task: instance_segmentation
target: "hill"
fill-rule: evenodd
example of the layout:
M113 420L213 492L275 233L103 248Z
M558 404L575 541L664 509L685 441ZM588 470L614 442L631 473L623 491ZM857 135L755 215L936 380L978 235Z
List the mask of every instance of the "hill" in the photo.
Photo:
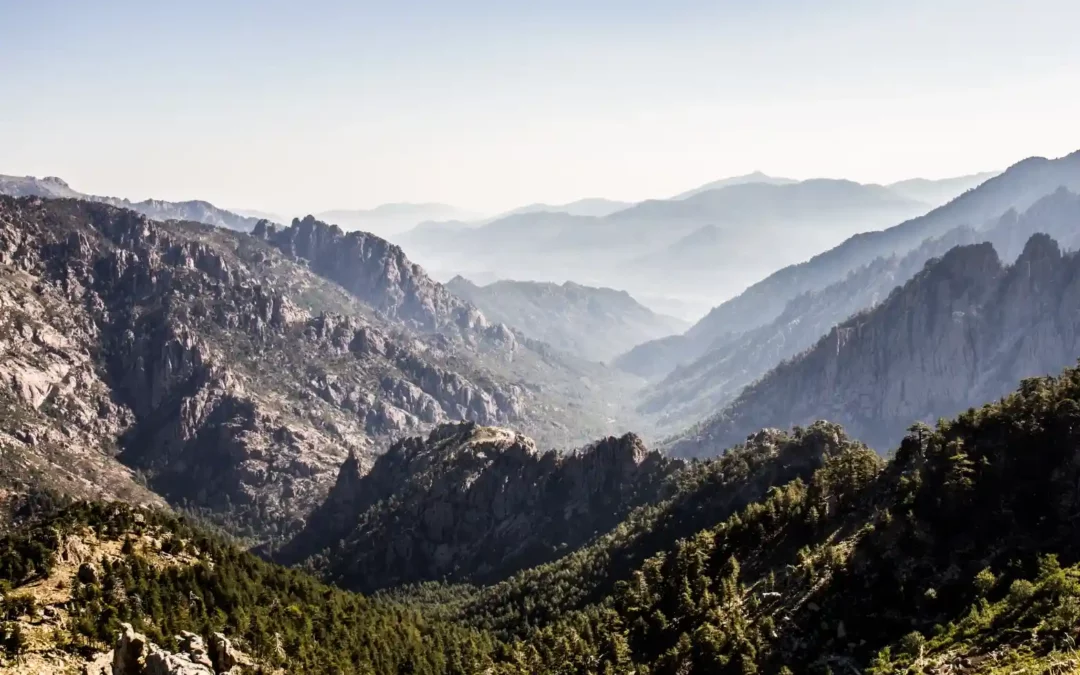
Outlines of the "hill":
M563 351L591 360L603 362L646 340L679 332L687 325L678 319L657 314L636 301L627 292L606 288L594 288L567 281L561 285L536 282L500 281L480 287L459 276L447 282L447 288L456 295L477 306L490 320L507 324L521 330L525 334Z
M0 580L6 591L2 601L4 649L0 670L16 673L87 673L91 675L212 675L216 673L412 673L468 675L491 663L492 641L480 632L425 618L416 611L331 588L302 573L268 564L186 521L161 512L134 509L121 503L83 503L66 508L0 539Z
M292 564L304 560L343 587L371 591L406 583L444 579L452 581L495 581L578 548L598 533L611 529L632 507L656 500L666 477L683 464L647 450L636 436L609 437L574 453L540 452L531 439L503 429L466 424L440 426L427 437L407 439L394 444L365 475L354 459L345 464L327 501L311 518L305 530L278 553L277 560Z
M1061 377L1027 380L1016 394L932 427L915 426L888 463L856 444L836 449L809 476L774 485L765 497L679 541L672 541L623 574L601 601L534 622L517 613L503 672L791 673L796 672L938 673L1073 672L1080 664L1074 642L1080 623L1080 576L1077 522L1077 403L1080 398L1080 371L1070 368ZM573 589L591 561L531 586L528 606L541 606ZM460 618L483 625L490 616L467 601Z

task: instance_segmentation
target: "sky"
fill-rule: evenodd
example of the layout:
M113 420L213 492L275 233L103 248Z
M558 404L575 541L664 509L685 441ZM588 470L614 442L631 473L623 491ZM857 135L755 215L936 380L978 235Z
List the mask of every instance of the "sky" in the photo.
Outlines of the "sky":
M635 200L670 196L711 180L758 170L793 178L831 177L883 183L915 176L935 178L998 169L1032 155L1057 157L1080 147L1080 39L1080 4L1074 0L777 0L692 2L685 0L496 0L296 1L0 0L0 174L60 176L82 192L134 198L205 199L224 207L262 209L289 215L339 208L369 208L384 202L445 202L487 214L533 202L561 203L587 197Z

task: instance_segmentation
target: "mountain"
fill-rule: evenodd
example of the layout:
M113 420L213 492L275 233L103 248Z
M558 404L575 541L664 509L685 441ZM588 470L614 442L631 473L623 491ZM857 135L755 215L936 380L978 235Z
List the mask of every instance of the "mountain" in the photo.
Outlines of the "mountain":
M1080 460L1080 369L1066 369L1062 376L1026 379L1016 393L931 427L915 424L888 461L825 422L789 432L762 431L720 458L682 465L640 451L634 438L609 439L562 463L581 481L521 481L502 457L527 443L512 434L467 425L438 430L432 437L403 442L395 467L408 486L401 500L392 496L370 510L398 541L424 540L409 528L442 534L459 548L491 540L494 559L507 541L552 530L487 526L491 520L439 520L449 503L515 524L566 522L571 535L602 520L619 524L555 560L481 587L433 582L362 596L323 584L307 573L268 563L176 515L114 503L59 503L49 494L33 495L24 519L0 538L0 581L3 585L0 666L9 671L192 675L241 672L540 675L559 673L665 673L920 672L1072 672L1077 663L1073 647L1080 615ZM605 485L599 495L616 494L646 474L616 469L643 455L669 466L660 490L623 516L611 516L608 500L563 499L587 485ZM505 496L506 511L473 506L469 496L493 495L479 483ZM385 547L384 529L365 532L367 544Z
M499 673L622 672L683 673L788 673L799 672L934 673L1071 672L1078 662L1072 646L1080 613L1080 532L1075 514L1080 478L1076 416L1080 399L1080 370L1067 370L1061 377L1029 380L1013 395L932 427L915 427L888 463L856 444L841 446L807 477L776 483L763 498L679 540L668 539L659 551L604 579L608 591L579 609L540 611L576 594L581 577L618 555L615 538L560 574L556 567L479 591L493 601L512 599L517 588L527 592L520 612L510 608L502 618L465 601L457 620L498 628L512 646Z
M515 425L554 447L576 444L618 428L621 379L606 368L574 358L487 321L480 312L429 279L393 245L365 233L348 233L309 218L282 229L262 222L253 236L193 223L151 221L139 213L83 200L0 197L0 338L4 347L0 365L1 440L15 451L1 460L3 486L20 492L35 484L87 497L109 497L154 504L168 503L196 512L240 535L273 540L300 526L309 511L322 501L350 452L367 463L398 436L456 420Z
M0 194L18 197L23 196L35 196L49 198L67 198L80 199L103 203L117 207L130 209L157 220L180 220L197 222L239 231L251 231L259 218L248 217L216 207L208 202L198 200L177 202L152 199L136 202L120 198L89 195L75 191L62 179L55 177L37 178L29 176L19 177L0 175Z
M393 236L406 231L423 222L469 220L477 219L477 214L447 204L431 203L388 203L366 210L328 210L315 215L318 219L338 225L347 230L359 230L376 234L383 237Z
M478 286L461 277L456 277L447 283L448 290L478 307L489 319L518 328L527 335L564 351L590 360L605 361L635 345L650 339L679 332L687 324L677 319L656 314L633 299L628 293L607 288L593 288L566 281L562 285L534 282L500 281L484 286Z
M488 221L513 215L544 212L565 214L579 216L603 217L633 206L633 202L625 202L601 198L586 198L569 203L557 205L537 203L516 208L502 214Z
M812 347L820 337L851 316L874 306L886 298L894 288L907 282L930 260L940 256L956 245L990 242L1008 263L1014 261L1029 238L1038 232L1048 234L1068 250L1080 249L1080 197L1062 188L1038 201L1022 214L1011 211L981 231L961 226L937 238L929 239L907 255L879 258L824 289L803 294L791 300L778 318L769 324L749 331L708 351L696 360L679 368L643 393L639 413L659 416L660 429L677 431L727 405L747 386L761 377L774 367Z
M581 284L625 289L636 297L647 295L695 300L703 294L711 298L731 296L781 266L804 259L807 251L827 250L855 232L886 226L925 211L924 205L898 196L880 186L862 185L848 181L817 180L781 185L749 183L715 189L680 200L649 200L600 218L547 212L510 215L479 227L415 231L397 240L411 256L429 268L470 278L487 275L503 279L522 279L561 283L569 278ZM676 242L709 225L713 238L706 247L686 253Z
M895 193L908 198L935 206L942 205L948 202L967 191L975 188L979 185L1000 173L991 171L951 178L934 180L919 178L910 179L888 184L886 187Z
M709 350L776 319L792 299L799 295L821 289L845 278L849 273L882 257L905 255L929 238L938 237L959 226L980 228L1011 210L1022 212L1041 198L1063 187L1075 192L1080 191L1080 155L1079 151L1059 159L1029 158L1014 165L1004 172L931 212L882 231L858 233L838 245L801 263L785 267L767 276L738 295L719 305L681 336L672 336L640 345L614 361L615 365L637 375L652 378L663 378L679 365L693 362Z
M266 211L251 209L232 209L233 212L245 217L254 218L258 220L265 220L276 223L287 223L290 219L284 217L276 213Z
M749 174L717 180L671 197L672 200L679 200L694 196L701 193L731 186L755 183L778 185L790 184L800 182L793 179L769 176L759 171L755 171Z
M1006 394L1016 380L1056 371L1078 359L1080 349L1080 253L1064 254L1048 235L1033 235L1013 265L1005 267L990 243L957 247L930 263L908 283L892 292L880 305L833 328L810 350L779 366L744 391L729 406L671 442L669 451L678 456L702 456L717 452L761 427L806 424L823 417L844 425L850 433L882 450L896 442L913 421L932 421Z
M468 424L439 426L428 436L402 440L390 448L365 475L356 460L346 462L325 504L311 518L307 527L276 556L282 562L293 563L316 556L315 566L338 585L366 591L427 580L478 581L500 580L521 569L552 560L614 526L634 506L655 501L666 477L683 464L647 450L635 435L607 438L569 455L539 451L532 440L510 431Z

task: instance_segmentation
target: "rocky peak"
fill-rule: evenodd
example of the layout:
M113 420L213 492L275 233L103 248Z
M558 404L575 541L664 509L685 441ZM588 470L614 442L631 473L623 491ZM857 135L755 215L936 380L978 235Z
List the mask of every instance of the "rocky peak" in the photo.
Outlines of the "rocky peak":
M46 176L41 179L42 182L56 186L62 188L70 188L69 184L61 178L54 176Z
M153 643L144 635L135 631L131 624L123 623L112 652L90 662L82 669L85 675L238 675L246 668L250 668L256 665L250 657L234 648L230 640L220 633L212 634L208 647L202 636L185 631L175 638L178 646L177 652L170 652Z
M1045 233L1036 233L1030 237L1016 262L1018 264L1037 266L1043 264L1048 264L1052 265L1058 262L1062 256L1061 248L1055 240Z
M441 285L429 278L423 269L409 260L400 247L369 233L357 231L346 233L339 227L320 221L309 215L302 219L294 219L289 227L279 229L265 222L257 224L253 233L290 256L306 261L314 272L337 283L385 315L422 331L470 332L488 325L480 311L453 296Z
M575 546L612 527L634 506L654 500L667 489L666 478L682 464L647 449L638 436L609 437L565 456L555 451L540 452L532 440L506 429L464 423L439 426L427 436L401 440L375 461L370 472L356 481L354 468L344 469L328 501L313 514L307 526L280 554L282 561L297 562L325 550L328 575L347 585L368 590L419 581L442 579L476 581L501 579L514 571L552 559L566 546ZM395 523L419 523L403 532Z

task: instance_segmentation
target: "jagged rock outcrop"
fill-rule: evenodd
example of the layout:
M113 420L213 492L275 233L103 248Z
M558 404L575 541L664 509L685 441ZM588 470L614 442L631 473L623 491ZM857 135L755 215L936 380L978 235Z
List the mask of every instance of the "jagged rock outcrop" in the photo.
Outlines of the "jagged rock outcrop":
M324 505L313 514L306 528L277 555L282 561L294 563L315 556L329 578L349 587L372 590L410 582L441 579L483 581L502 578L516 570L543 562L613 527L631 507L656 500L666 485L664 479L682 465L646 448L637 436L609 437L570 455L539 451L531 439L507 430L464 423L437 427L429 436L408 438L397 443L364 475L355 456L342 465L338 481Z
M931 422L1008 393L1020 379L1059 371L1080 358L1080 253L1063 254L1055 241L1043 233L1032 236L1013 266L1004 266L990 243L957 247L937 259L873 310L857 315L832 330L805 354L774 369L757 384L747 388L729 407L671 442L670 451L681 456L713 455L762 426L787 427L823 418L840 423L853 435L882 450L892 447L914 421Z
M124 623L111 655L96 659L84 667L84 675L239 675L241 668L253 666L254 662L244 654L235 649L227 639L219 633L215 633L211 639L211 651L207 650L205 643L201 636L186 631L177 637L178 649L174 654L154 644L144 635L135 631L131 624Z
M680 365L693 362L710 350L720 348L749 331L768 324L781 315L790 300L802 294L819 290L844 279L849 273L882 257L907 254L928 239L942 236L954 228L965 226L979 228L996 221L1009 210L1024 211L1044 197L1063 187L1074 192L1080 191L1080 150L1059 159L1027 158L936 210L881 231L863 232L805 262L784 267L714 309L686 332L639 345L614 361L615 365L629 372L655 379L663 378Z
M417 334L379 315L357 297L250 237L190 223L157 223L135 213L85 201L0 198L0 414L7 416L0 442L21 452L0 454L11 477L88 497L107 496L160 504L157 493L215 519L238 532L266 539L297 527L332 485L339 466L352 451L366 463L398 435L422 432L444 421L473 420L485 424L514 424L559 443L609 426L606 410L593 416L578 407L553 404L555 387L538 391L551 380L585 392L580 375L537 350L521 346L502 326L478 326L474 336L499 356L481 359L478 348L438 335ZM518 384L526 366L544 375L528 389ZM380 268L393 278L394 266Z
M803 294L791 300L776 320L711 350L695 361L678 368L661 382L648 388L638 409L642 414L658 416L660 429L677 431L727 405L747 386L787 359L792 358L813 346L821 336L853 315L873 307L886 298L894 288L907 282L931 259L942 255L954 246L989 241L1007 262L1014 261L1030 238L1037 233L1046 233L1058 241L1064 250L1080 249L1080 196L1062 188L1041 199L1021 214L1011 210L983 230L960 226L941 237L928 240L907 255L881 258L851 273L843 280L818 291Z
M309 217L294 220L290 226L281 228L261 221L252 232L287 254L307 261L313 271L338 283L372 307L390 317L426 331L451 330L467 332L487 327L486 320L479 310L455 297L439 284L428 277L421 267L408 260L401 248L375 235L358 231L346 233L340 228Z

